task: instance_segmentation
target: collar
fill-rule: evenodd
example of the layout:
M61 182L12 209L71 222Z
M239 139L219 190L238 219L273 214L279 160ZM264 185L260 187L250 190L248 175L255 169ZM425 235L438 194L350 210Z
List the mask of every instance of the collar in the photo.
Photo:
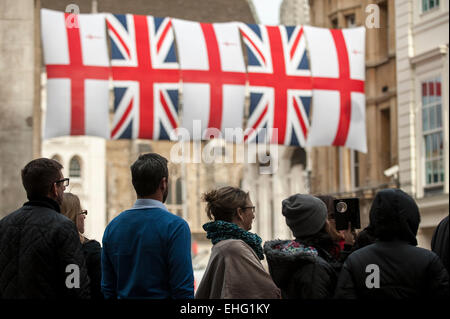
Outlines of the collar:
M34 206L45 207L50 208L60 213L60 207L58 203L54 200L47 197L32 197L34 198L29 198L29 201L24 204L24 206Z
M155 208L159 208L168 211L167 207L160 201L151 199L137 199L133 207L133 209L142 209Z

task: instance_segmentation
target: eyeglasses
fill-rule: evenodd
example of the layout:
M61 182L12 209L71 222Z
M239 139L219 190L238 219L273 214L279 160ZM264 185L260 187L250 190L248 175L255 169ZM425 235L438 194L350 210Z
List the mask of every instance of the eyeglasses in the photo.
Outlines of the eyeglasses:
M69 186L69 178L65 178L60 180L59 180L53 183L59 184L57 183L65 183L62 185L66 187Z
M252 209L252 213L255 213L255 206L246 206L248 207L243 207L241 208L246 209L251 208Z
M88 211L87 210L83 210L78 214L81 215L87 215L88 213Z

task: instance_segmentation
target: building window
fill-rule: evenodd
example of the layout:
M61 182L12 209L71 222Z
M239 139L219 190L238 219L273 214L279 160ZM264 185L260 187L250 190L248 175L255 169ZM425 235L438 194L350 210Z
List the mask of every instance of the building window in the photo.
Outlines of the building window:
M429 81L422 82L422 130L423 138L424 160L425 184L425 194L443 191L444 174L443 143L442 111L441 96L441 78L437 78Z
M166 202L167 204L167 208L173 213L179 216L182 216L183 212L183 198L182 179L181 177L171 176L169 181L168 188L169 186L168 194Z
M81 167L79 159L77 157L73 157L70 161L69 168L69 177L76 178L80 178L81 176Z
M355 15L354 14L350 14L350 15L345 16L346 26L348 28L352 28L356 27Z
M178 205L182 205L182 182L181 178L178 178L176 181L176 204Z
M336 29L338 29L338 20L337 18L333 18L331 21L331 28Z
M294 151L291 156L291 167L295 166L296 165L303 165L303 169L306 169L307 163L307 155L304 149L300 147L296 147Z
M439 0L422 0L422 11L423 13L431 10L435 8L439 7Z
M359 161L359 153L356 151L351 151L354 153L352 154L353 160L353 188L355 188L355 189L360 187L359 178L359 170L360 166Z

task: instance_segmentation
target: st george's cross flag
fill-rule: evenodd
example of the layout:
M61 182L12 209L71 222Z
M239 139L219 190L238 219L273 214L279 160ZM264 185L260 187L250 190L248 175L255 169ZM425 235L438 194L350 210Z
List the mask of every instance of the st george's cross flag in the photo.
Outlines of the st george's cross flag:
M45 9L41 9L41 26L44 61L46 66L47 82L47 100L44 138L72 135L88 135L109 138L108 104L109 100L109 61L106 38L105 25L105 18L103 14L83 14L75 16L71 14ZM71 19L78 19L77 22Z
M307 146L344 146L365 153L367 152L364 84L365 78L365 27L346 29L329 29L304 26L311 64L313 88L313 99L312 124L307 142Z
M245 67L237 23L216 23L212 24L173 19L173 23L178 50L181 70L183 102L182 126L189 131L192 139L209 139L213 135L218 138L217 133L221 131L221 136L226 138L226 128L242 128L243 115L245 98L245 84L246 80ZM194 121L200 121L200 132L194 132ZM232 137L237 142L242 142ZM216 131L210 131L212 127Z
M171 134L178 126L178 95L180 76L176 53L171 19L139 15L119 15L107 14L107 28L111 43L111 64L114 89L114 116L111 134L111 139L136 139L169 140Z
M311 103L311 74L307 55L305 38L302 26L269 26L245 24L240 24L240 29L248 54L248 76L250 95L250 107L245 138L247 142L258 142L300 146L304 147L309 128L309 115Z

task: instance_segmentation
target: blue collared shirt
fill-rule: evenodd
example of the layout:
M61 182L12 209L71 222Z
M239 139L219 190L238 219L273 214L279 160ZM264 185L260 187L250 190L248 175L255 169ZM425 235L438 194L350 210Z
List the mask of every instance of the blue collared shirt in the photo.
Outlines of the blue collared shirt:
M159 208L168 211L167 207L160 201L151 199L137 199L132 209L140 209L155 208Z
M189 227L186 221L174 214L170 213L162 202L150 199L138 199L132 209L123 212L111 221L105 230L103 238L102 261L102 292L106 298L142 298L162 299L166 298L181 299L194 298L194 281L191 254L191 236Z

